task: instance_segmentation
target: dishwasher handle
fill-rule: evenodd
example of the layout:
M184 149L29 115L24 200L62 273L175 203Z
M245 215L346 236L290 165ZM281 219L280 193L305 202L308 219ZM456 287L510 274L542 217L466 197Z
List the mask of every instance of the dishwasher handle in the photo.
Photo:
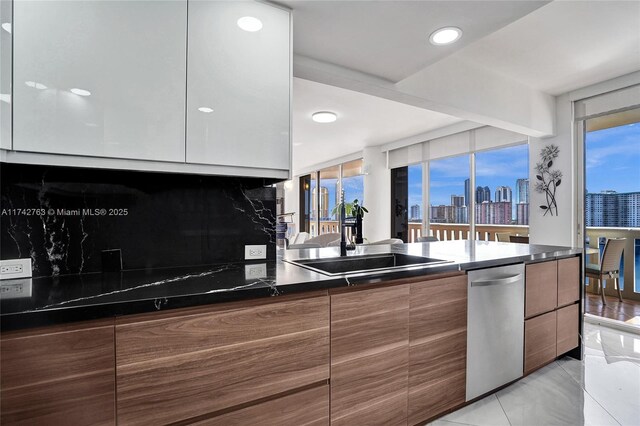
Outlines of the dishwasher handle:
M515 275L502 278L495 279L495 278L490 279L476 280L471 282L471 287L493 286L513 284L519 282L521 279L523 274L519 274Z

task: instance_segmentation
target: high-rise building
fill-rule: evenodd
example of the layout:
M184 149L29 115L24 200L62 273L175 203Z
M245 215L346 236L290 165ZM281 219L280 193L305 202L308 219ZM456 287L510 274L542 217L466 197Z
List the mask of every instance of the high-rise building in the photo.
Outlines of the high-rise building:
M506 186L500 186L496 189L495 196L495 201L498 202L511 202L512 200L512 191L510 187Z
M529 179L527 178L516 179L516 203L520 204L521 203L529 203Z
M422 219L421 216L421 208L419 204L415 204L410 207L410 216L409 220L412 221L419 221Z
M585 200L585 222L586 226L602 227L640 227L640 192L620 193L609 190L598 193L587 193Z
M468 216L467 211L468 211L467 207L463 205L464 206L457 206L452 207L453 211L453 215L452 215L454 223L468 223Z
M511 202L490 202L486 201L481 204L476 204L476 222L483 224L511 224L512 204Z
M447 222L446 215L446 207L448 207L444 205L440 205L438 206L431 206L430 211L430 222L435 223L445 223Z
M470 194L471 196L470 189L470 180L468 177L464 182L464 205L469 208L470 202Z
M529 223L529 203L518 203L516 206L516 223L519 225L528 225Z
M464 196L460 195L453 195L452 193L451 198L451 205L456 207L460 207L465 206L465 201Z
M487 202L491 202L491 192L488 186L482 187L478 186L476 190L476 205L479 205L486 201Z

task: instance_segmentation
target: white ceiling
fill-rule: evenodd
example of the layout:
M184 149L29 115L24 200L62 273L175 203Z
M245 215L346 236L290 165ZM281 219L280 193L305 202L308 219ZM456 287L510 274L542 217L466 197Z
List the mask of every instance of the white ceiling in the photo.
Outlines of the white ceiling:
M361 93L297 78L293 79L293 156L294 172L316 164L359 151L365 147L378 145L453 124L463 120L454 117ZM311 113L324 110L332 111L338 114L338 120L333 123L323 124L312 122Z
M278 2L293 9L293 40L294 53L384 78L396 82L514 21L547 3L546 1L504 0L496 1L436 1L432 0L412 1L331 1L285 0ZM463 37L456 43L449 46L432 46L427 39L432 31L445 26L457 26L463 29Z
M556 95L632 72L640 70L640 1L557 0L551 3L518 1L294 1L282 2L294 10L294 52L298 54L395 81L435 64L471 64L539 91ZM454 117L361 93L296 78L293 87L293 146L294 171L356 152L367 146L379 145L463 121ZM465 31L460 42L444 48L430 45L427 39L431 30L448 25L458 25ZM318 124L311 121L310 115L319 109L338 112L339 120L331 124Z
M555 95L560 94L636 71L640 70L640 1L555 1L456 53L460 57L524 83L533 88Z

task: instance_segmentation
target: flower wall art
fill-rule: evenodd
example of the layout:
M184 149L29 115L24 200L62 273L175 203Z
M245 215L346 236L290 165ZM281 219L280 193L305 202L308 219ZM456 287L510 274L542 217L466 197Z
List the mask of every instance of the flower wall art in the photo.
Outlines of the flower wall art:
M538 206L544 211L544 216L550 213L552 216L558 214L558 210L556 196L557 187L561 185L562 172L559 170L553 170L552 168L554 161L559 155L559 148L555 145L548 145L541 150L540 156L542 160L537 163L535 168L537 181L535 187L536 192L545 194L546 204Z

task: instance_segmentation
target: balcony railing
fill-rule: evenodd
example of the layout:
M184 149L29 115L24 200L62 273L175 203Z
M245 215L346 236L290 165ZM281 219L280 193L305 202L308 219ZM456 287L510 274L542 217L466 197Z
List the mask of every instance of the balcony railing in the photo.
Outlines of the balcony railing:
M640 241L640 228L620 228L598 227L587 227L586 234L589 240L589 247L600 249L599 244L600 237L611 238L627 238L623 254L624 280L624 287L622 291L623 299L640 300L640 282L636 272L640 262ZM608 281L605 293L608 296L617 297L617 293L613 287L613 281ZM588 256L585 261L596 264L599 262L599 254L595 253ZM588 280L587 285L587 291L593 292L597 289L596 280Z
M316 236L329 233L340 233L339 221L335 220L320 220L319 229L315 221L310 221L310 236ZM345 234L347 238L351 238L352 232L352 228L347 228Z
M508 233L514 235L529 235L529 226L512 225L476 224L476 240L491 241L497 241L496 233ZM429 227L431 236L435 236L441 241L459 240L464 239L469 239L469 224L431 223ZM422 224L419 222L409 222L409 242L415 242L418 237L422 235Z

